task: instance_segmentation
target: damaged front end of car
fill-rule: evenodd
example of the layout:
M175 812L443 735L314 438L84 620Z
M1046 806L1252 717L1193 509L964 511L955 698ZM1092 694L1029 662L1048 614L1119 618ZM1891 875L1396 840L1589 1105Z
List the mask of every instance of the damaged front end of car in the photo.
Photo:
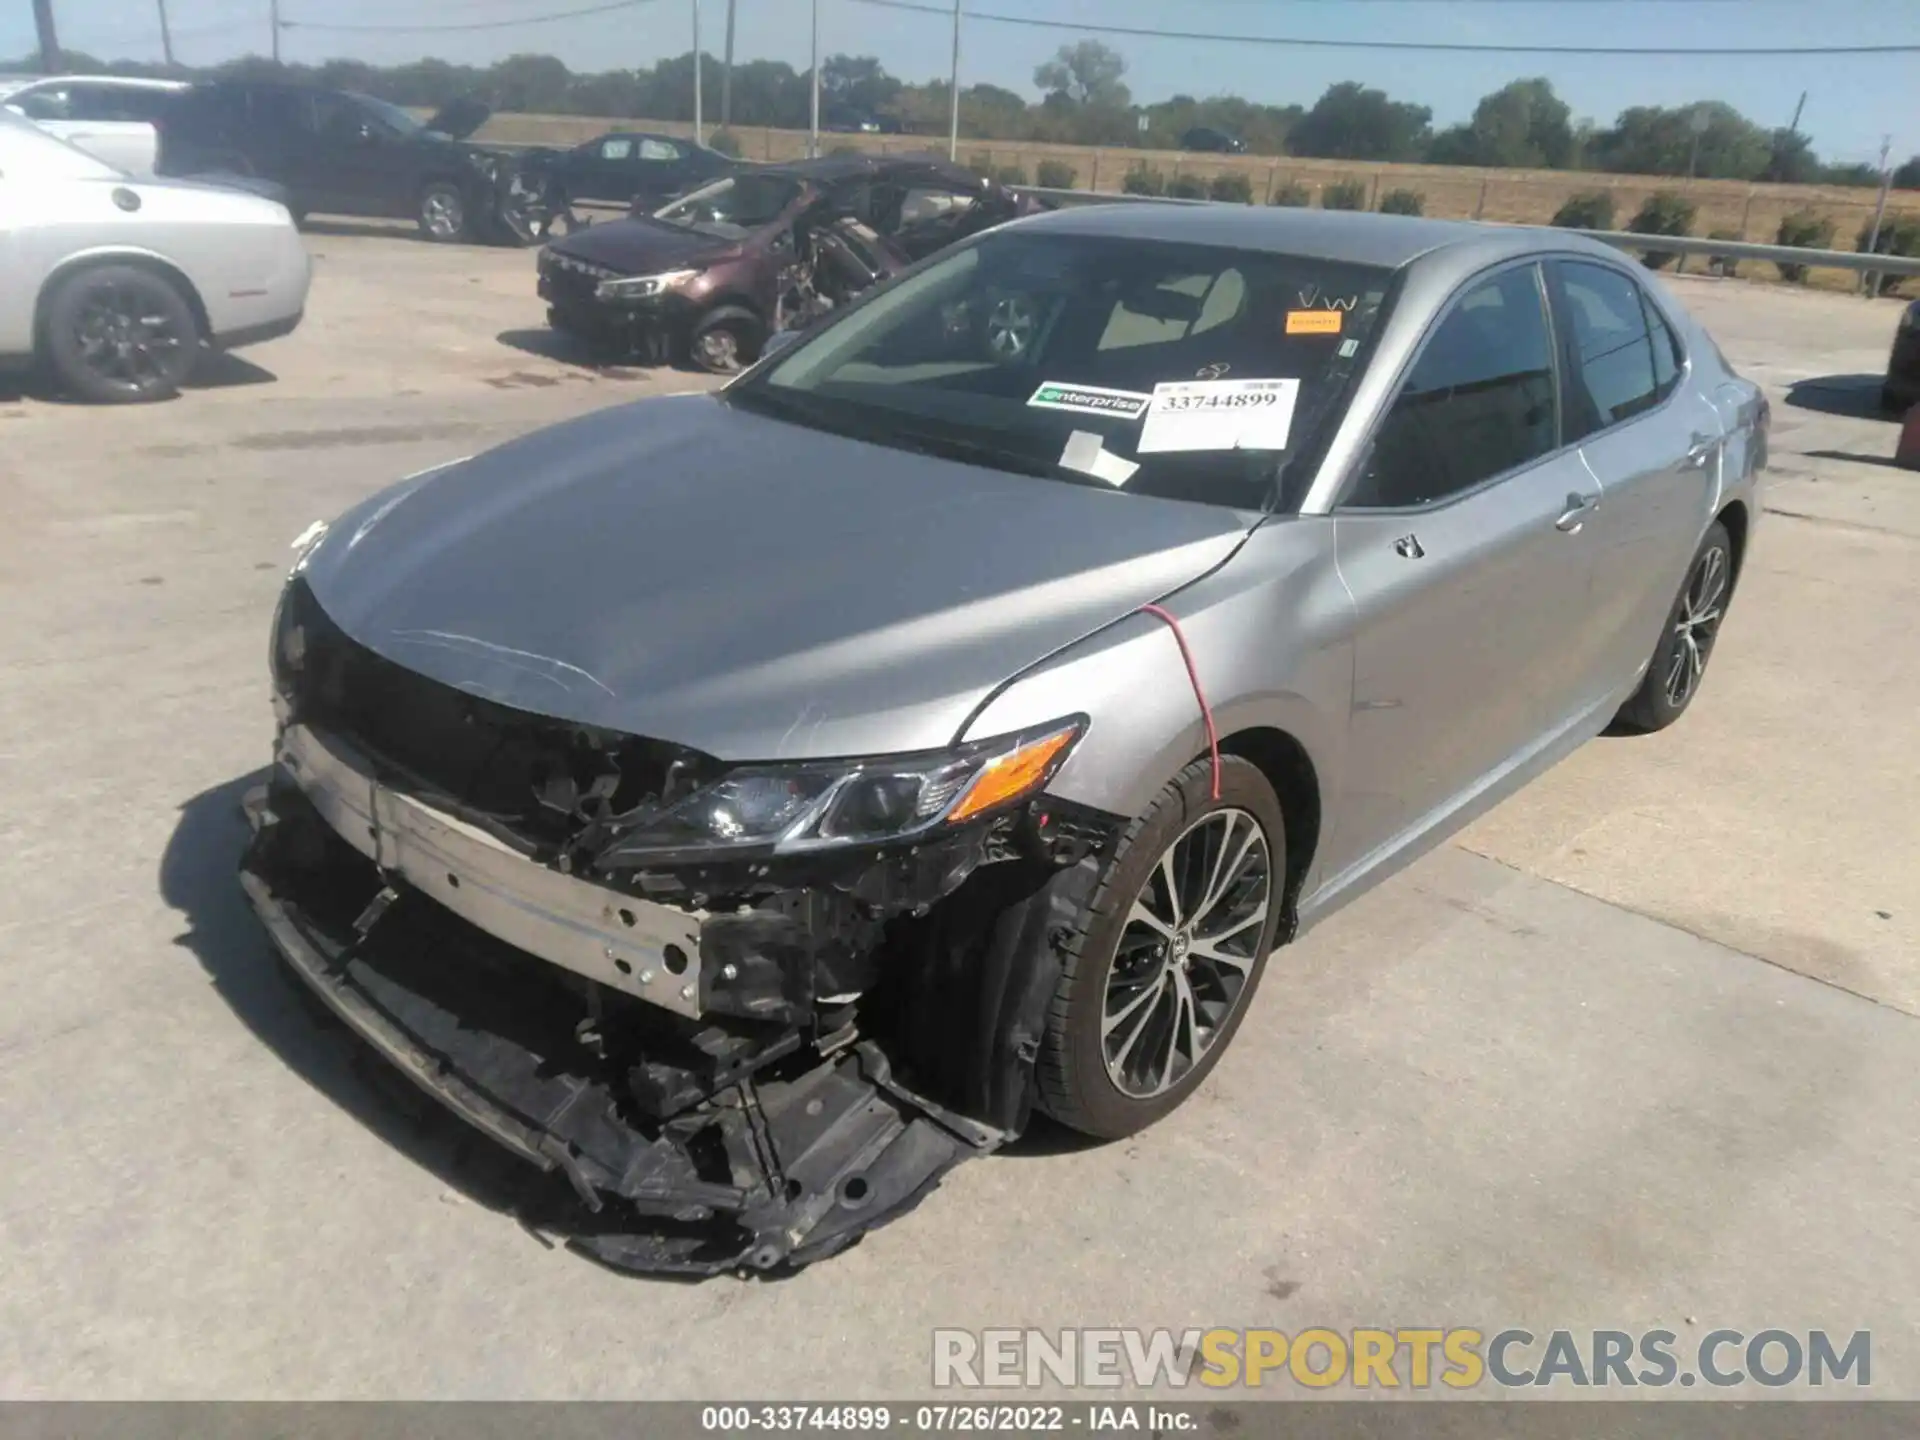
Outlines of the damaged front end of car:
M830 1255L916 1204L952 1166L1018 1135L1033 1109L1032 1068L1061 963L1059 947L1090 898L1120 821L1044 795L1044 787L1083 731L1084 719L937 754L827 763L729 765L689 748L530 714L424 677L362 646L334 625L297 574L281 599L272 643L279 735L271 780L246 801L255 834L242 865L243 885L290 968L337 1016L434 1098L531 1164L566 1177L590 1218L567 1234L571 1245L619 1269L699 1274L796 1266Z

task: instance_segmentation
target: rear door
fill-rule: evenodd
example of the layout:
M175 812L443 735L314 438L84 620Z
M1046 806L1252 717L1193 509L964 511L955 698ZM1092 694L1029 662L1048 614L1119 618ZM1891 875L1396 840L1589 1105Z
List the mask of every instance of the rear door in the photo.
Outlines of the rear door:
M1550 288L1563 342L1564 405L1569 431L1600 488L1601 501L1587 524L1594 550L1593 611L1602 642L1588 687L1595 695L1626 687L1649 658L1716 499L1726 430L1722 415L1686 381L1690 363L1659 305L1629 268L1598 261L1563 259L1550 266Z
M1583 523L1598 489L1560 429L1557 354L1539 265L1525 261L1470 280L1437 320L1334 508L1337 564L1356 606L1354 686L1339 827L1331 839L1330 874L1371 866L1439 826L1462 805L1555 737L1578 709L1591 649L1589 594L1594 548Z
M647 208L664 203L689 187L694 177L687 147L676 141L656 136L634 136L635 151L627 166L629 191L619 199L638 197Z

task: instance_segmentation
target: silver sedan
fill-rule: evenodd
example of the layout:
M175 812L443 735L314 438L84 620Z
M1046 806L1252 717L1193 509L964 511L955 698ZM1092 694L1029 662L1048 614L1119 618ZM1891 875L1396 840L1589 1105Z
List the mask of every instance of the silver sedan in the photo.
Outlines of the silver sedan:
M1607 727L1658 731L1695 704L1751 540L1770 415L1764 399L1647 273L1602 245L1550 231L1311 211L1104 206L1019 220L941 254L776 351L722 392L612 408L404 482L306 535L273 628L281 739L242 879L292 971L420 1086L606 1212L578 1240L609 1263L654 1271L817 1260L918 1199L948 1166L1017 1135L1036 1108L1098 1138L1135 1133L1190 1097L1227 1047L1277 949Z
M260 195L203 184L135 179L0 106L0 364L38 364L78 398L105 403L158 400L176 393L204 347L230 349L290 332L302 318L310 280L310 260L285 206Z

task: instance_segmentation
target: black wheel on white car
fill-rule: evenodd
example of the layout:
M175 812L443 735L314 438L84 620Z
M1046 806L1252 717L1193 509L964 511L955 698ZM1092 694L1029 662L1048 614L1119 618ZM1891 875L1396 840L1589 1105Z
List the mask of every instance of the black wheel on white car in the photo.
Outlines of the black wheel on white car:
M465 197L459 185L446 181L435 181L424 187L419 198L418 223L421 233L429 240L440 243L456 242L465 238L468 228Z
M98 265L75 272L58 281L43 310L42 350L47 363L63 386L80 399L98 403L139 403L173 398L194 367L202 337L191 305L175 284L154 270L128 265Z
M1698 692L1730 599L1733 571L1731 539L1724 525L1717 521L1709 527L1666 620L1650 665L1637 691L1618 713L1617 721L1633 731L1648 733L1668 727L1686 711Z
M1198 1088L1223 1053L1246 1013L1279 929L1286 875L1284 818L1271 784L1251 762L1223 756L1219 799L1213 798L1210 761L1200 760L1175 777L1127 831L1067 951L1037 1064L1042 1108L1075 1130L1108 1140L1131 1134L1163 1118Z

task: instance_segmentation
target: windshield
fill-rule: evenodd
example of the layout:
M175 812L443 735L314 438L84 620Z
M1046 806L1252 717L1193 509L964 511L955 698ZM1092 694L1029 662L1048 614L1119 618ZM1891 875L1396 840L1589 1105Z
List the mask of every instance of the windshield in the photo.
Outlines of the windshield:
M729 239L743 239L750 231L775 222L802 193L801 183L790 176L766 174L747 174L724 178L694 191L654 212L653 219Z
M1310 477L1288 473L1344 408L1350 380L1368 360L1391 271L1265 252L1015 228L947 255L787 350L765 370L728 390L729 399L798 423L1037 476L1239 508L1291 508Z
M379 99L356 92L346 92L358 103L370 111L381 121L404 137L425 132L423 124L410 113L402 108Z

